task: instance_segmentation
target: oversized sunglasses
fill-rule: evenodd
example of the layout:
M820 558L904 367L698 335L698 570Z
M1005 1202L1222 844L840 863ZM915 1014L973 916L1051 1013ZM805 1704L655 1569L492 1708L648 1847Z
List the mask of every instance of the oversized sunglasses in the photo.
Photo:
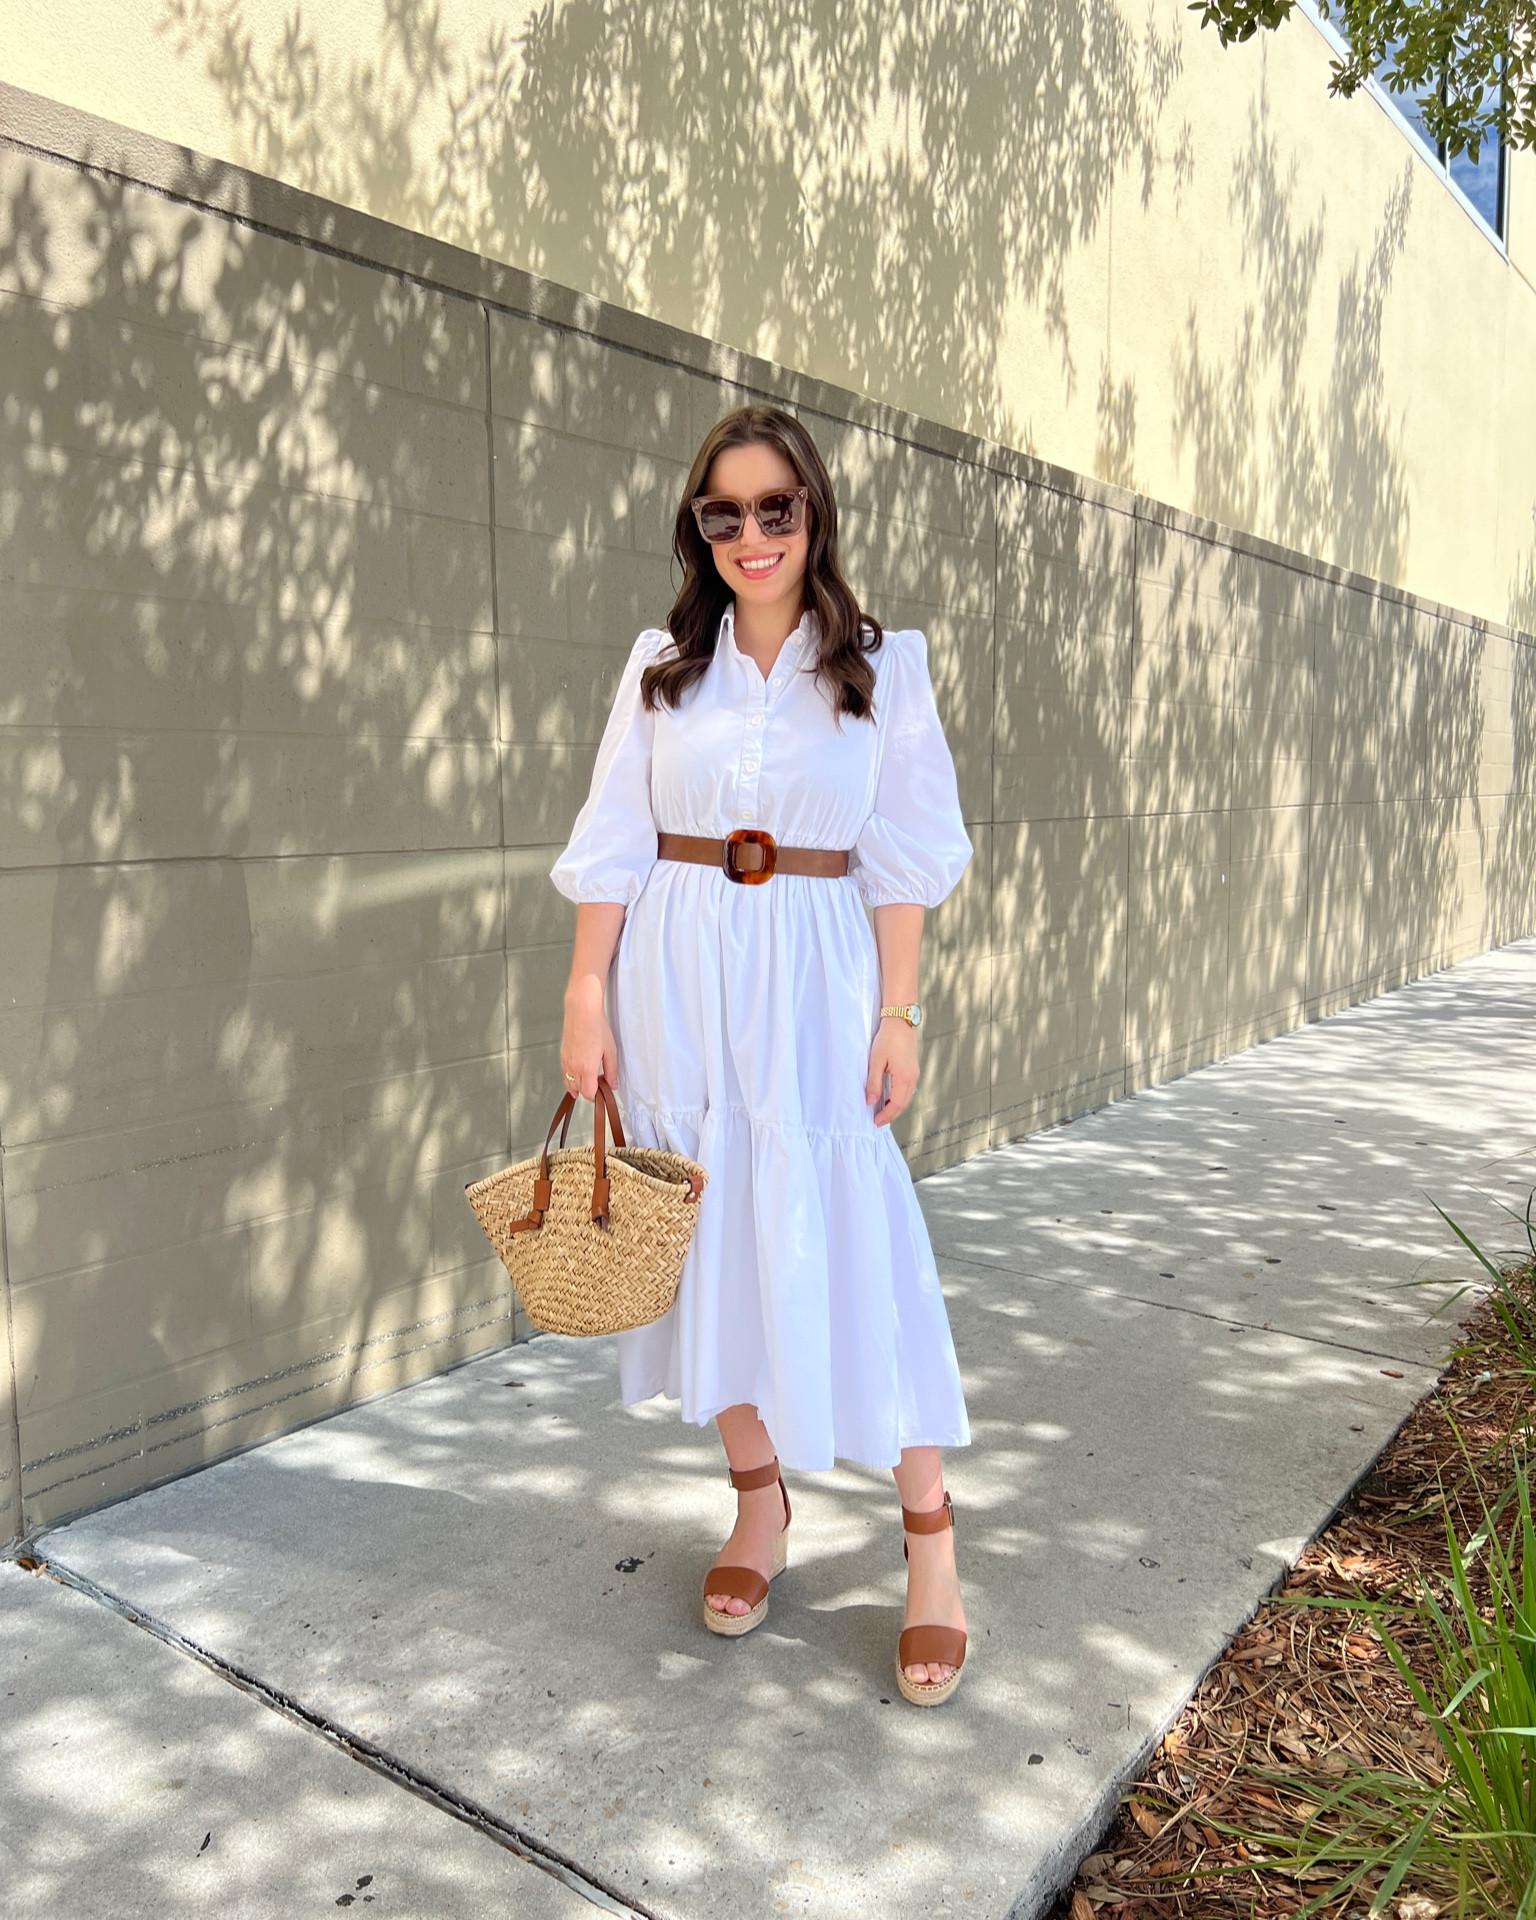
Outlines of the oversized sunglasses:
M795 490L773 489L745 501L723 495L695 497L690 503L702 537L710 544L728 544L742 537L749 513L765 538L780 538L796 534L804 525L809 488L802 486Z

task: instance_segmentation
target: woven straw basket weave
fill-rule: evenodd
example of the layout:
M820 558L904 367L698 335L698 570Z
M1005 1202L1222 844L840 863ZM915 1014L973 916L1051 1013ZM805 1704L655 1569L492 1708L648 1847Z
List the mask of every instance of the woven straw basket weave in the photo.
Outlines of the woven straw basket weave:
M627 1146L610 1084L600 1075L594 1110L594 1145L587 1149L563 1145L577 1096L567 1092L552 1121L541 1153L468 1186L465 1194L511 1278L530 1320L543 1331L580 1336L606 1335L641 1326L661 1317L674 1303L708 1175L698 1162L671 1151ZM604 1147L604 1110L612 1126L614 1146ZM551 1154L548 1142L560 1125L561 1145Z

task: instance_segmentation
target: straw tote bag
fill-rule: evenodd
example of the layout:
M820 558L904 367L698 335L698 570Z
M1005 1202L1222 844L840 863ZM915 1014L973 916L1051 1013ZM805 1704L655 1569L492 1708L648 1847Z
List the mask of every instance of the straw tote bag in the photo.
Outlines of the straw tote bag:
M507 1270L531 1321L543 1331L576 1336L606 1335L632 1329L660 1318L674 1303L708 1175L697 1161L670 1151L627 1146L610 1084L601 1074L594 1106L594 1144L590 1149L564 1145L577 1094L567 1091L552 1120L541 1153L467 1186L465 1194ZM605 1149L604 1110L612 1126L613 1148ZM548 1141L561 1125L560 1146L551 1154Z

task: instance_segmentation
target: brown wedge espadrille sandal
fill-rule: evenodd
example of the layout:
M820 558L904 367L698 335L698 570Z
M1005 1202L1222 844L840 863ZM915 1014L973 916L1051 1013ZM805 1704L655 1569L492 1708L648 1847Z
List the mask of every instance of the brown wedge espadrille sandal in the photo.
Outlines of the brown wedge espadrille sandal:
M787 1566L787 1535L792 1512L777 1457L765 1467L738 1472L732 1468L728 1478L737 1491L756 1491L777 1482L783 1498L785 1521L775 1543L773 1566L767 1578L751 1568L715 1565L706 1576L703 1601L704 1622L709 1631L732 1638L744 1635L759 1625L767 1613L769 1584ZM737 1616L710 1606L708 1595L717 1594L746 1601L750 1611Z
M967 1636L964 1630L936 1625L914 1625L901 1631L896 1654L896 1674L901 1695L914 1705L925 1707L937 1706L950 1697L959 1685L967 1648ZM925 1513L901 1508L904 1530L914 1534L933 1534L955 1526L950 1495L945 1492L942 1508ZM944 1682L916 1684L908 1679L905 1670L908 1665L951 1665L955 1671ZM904 1558L911 1558L904 1539Z

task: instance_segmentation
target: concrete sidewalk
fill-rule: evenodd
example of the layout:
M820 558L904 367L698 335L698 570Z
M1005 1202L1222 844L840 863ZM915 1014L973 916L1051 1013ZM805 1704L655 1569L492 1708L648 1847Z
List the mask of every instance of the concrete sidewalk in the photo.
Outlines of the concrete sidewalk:
M520 1920L590 1920L593 1909L577 1892L353 1759L341 1748L284 1717L98 1602L11 1564L0 1567L0 1907L12 1920L154 1920L209 1911L227 1920L269 1920L353 1908L398 1920L480 1920L487 1914L516 1914Z
M735 1644L707 1635L697 1618L699 1582L732 1511L716 1441L659 1407L622 1411L606 1345L548 1339L507 1350L50 1533L39 1544L51 1561L396 1758L407 1772L476 1804L511 1837L636 1911L671 1917L1037 1915L1095 1838L1117 1791L1234 1631L1432 1383L1455 1326L1425 1316L1473 1271L1430 1206L1432 1195L1492 1248L1519 1242L1497 1200L1521 1203L1536 1171L1536 943L1526 941L919 1184L954 1321L976 1442L950 1464L974 1653L955 1703L923 1715L896 1696L891 1669L903 1590L900 1536L889 1478L850 1469L796 1481L792 1559L762 1630ZM38 1760L7 1745L7 1798ZM470 1834L503 1873L535 1874ZM447 1848L468 1830L432 1814ZM483 1912L509 1910L488 1881Z

